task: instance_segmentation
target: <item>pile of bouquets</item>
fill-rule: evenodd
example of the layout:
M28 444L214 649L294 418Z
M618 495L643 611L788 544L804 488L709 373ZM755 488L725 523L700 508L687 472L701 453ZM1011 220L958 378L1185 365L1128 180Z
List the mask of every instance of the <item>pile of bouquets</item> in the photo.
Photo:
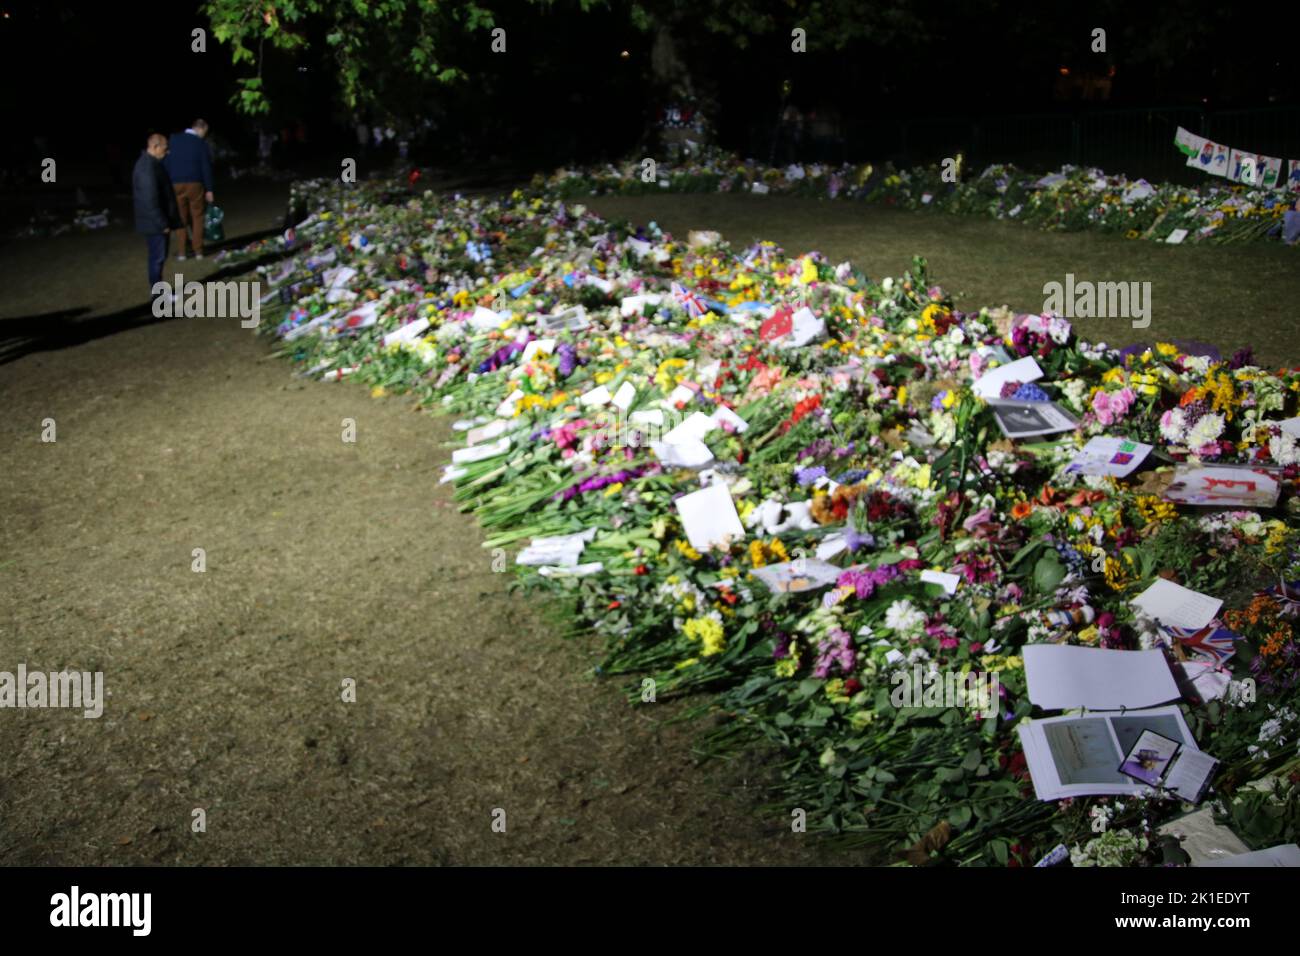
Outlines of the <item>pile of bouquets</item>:
M1180 229L1174 241L1218 243L1281 237L1281 219L1300 197L1296 193L1211 180L1197 187L1147 183L1089 168L1066 166L1052 175L1032 174L1001 163L978 172L962 169L957 157L933 166L896 169L891 165L798 163L779 168L740 158L714 147L702 147L649 166L644 158L582 169L563 169L533 182L567 198L606 194L636 195L652 192L747 192L835 199L856 199L899 207L1031 222L1046 229L1071 231L1089 229L1119 233L1128 238L1167 241Z
M1030 716L1021 648L1049 641L1124 650L1160 647L1177 664L1188 649L1135 613L1128 601L1160 575L1225 599L1225 618L1239 639L1226 671L1251 693L1181 704L1200 747L1221 760L1209 801L1236 827L1269 800L1271 824L1243 834L1254 845L1296 840L1299 719L1292 704L1300 677L1299 592L1285 588L1300 575L1296 488L1300 450L1287 422L1297 411L1300 370L1264 370L1243 351L1225 359L1157 342L1124 353L1079 339L1067 319L990 309L959 313L919 258L904 276L875 278L813 252L795 256L766 241L738 250L708 232L685 237L606 221L544 189L494 199L416 195L394 184L303 184L297 195L313 211L281 258L258 266L282 351L320 379L363 381L376 396L401 392L454 415L459 436L442 478L485 528L484 548L511 548L521 583L572 605L579 626L603 635L608 652L598 672L627 682L635 707L702 691L698 711L726 715L703 743L720 753L764 742L775 746L782 782L772 801L817 830L865 847L875 862L1030 865L1063 844L1078 863L1156 863L1184 858L1155 828L1187 808L1169 797L1035 801L1016 727ZM1284 489L1276 509L1211 512L1173 503L1162 494L1178 461L1271 465ZM1019 443L1004 438L971 383L992 368L1032 356L1043 377L1003 383L1002 395L1052 401L1079 419L1077 430ZM998 697L987 710L896 697L899 673L998 677ZM1086 440L1104 434L1153 444L1147 463L1125 479L1078 475L1065 469Z

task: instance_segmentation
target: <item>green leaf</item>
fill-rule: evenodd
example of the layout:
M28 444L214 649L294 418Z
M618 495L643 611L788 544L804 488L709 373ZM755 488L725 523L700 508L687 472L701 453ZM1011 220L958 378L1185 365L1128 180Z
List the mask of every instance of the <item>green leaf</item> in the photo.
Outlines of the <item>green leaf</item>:
M1053 551L1039 559L1035 566L1033 576L1035 588L1039 594L1049 595L1057 588L1066 575L1067 570Z
M957 808L949 815L948 820L951 825L958 829L962 829L969 823L972 818L972 809L968 806L964 805Z
M995 839L989 844L993 857L999 864L1004 865L1008 862L1009 854L1009 845L1005 840Z

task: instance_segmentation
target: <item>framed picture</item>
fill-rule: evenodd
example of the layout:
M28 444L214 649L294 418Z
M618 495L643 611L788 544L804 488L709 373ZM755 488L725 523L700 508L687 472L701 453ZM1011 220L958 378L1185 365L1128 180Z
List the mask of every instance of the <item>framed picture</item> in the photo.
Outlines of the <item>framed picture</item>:
M1119 767L1119 772L1150 786L1161 787L1169 769L1182 746L1180 742L1169 738L1148 729L1142 731Z

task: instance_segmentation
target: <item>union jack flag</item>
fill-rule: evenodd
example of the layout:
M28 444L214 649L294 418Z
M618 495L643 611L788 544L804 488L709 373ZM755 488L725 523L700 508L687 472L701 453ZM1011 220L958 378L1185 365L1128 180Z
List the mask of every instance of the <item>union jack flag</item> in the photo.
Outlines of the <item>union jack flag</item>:
M1206 658L1216 665L1222 665L1235 654L1235 642L1238 638L1235 633L1223 627L1219 621L1215 620L1203 628L1198 629L1161 625L1173 637L1187 650Z
M1300 616L1300 581L1285 584L1285 590L1281 584L1272 586L1258 593L1256 595L1272 597L1282 605L1281 614L1287 617L1295 617Z
M698 317L709 311L700 298L693 292L686 289L678 283L674 282L671 286L672 295L687 311L691 317Z

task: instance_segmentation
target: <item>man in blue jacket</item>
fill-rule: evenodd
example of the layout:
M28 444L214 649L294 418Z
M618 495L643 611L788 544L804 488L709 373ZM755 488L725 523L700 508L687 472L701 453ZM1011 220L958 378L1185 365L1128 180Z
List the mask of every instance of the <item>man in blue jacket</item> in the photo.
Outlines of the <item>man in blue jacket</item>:
M186 235L188 231L194 257L202 260L204 248L205 203L213 203L212 163L210 151L205 139L208 132L208 123L202 119L196 119L193 124L182 133L173 134L169 143L170 150L165 162L167 169L175 188L175 195L183 227L177 233L179 240L177 259L186 259Z
M132 180L136 230L147 238L149 283L151 292L161 278L162 268L166 258L169 231L180 224L174 188L162 161L168 152L168 140L161 134L155 133L148 136L147 145L134 166Z

